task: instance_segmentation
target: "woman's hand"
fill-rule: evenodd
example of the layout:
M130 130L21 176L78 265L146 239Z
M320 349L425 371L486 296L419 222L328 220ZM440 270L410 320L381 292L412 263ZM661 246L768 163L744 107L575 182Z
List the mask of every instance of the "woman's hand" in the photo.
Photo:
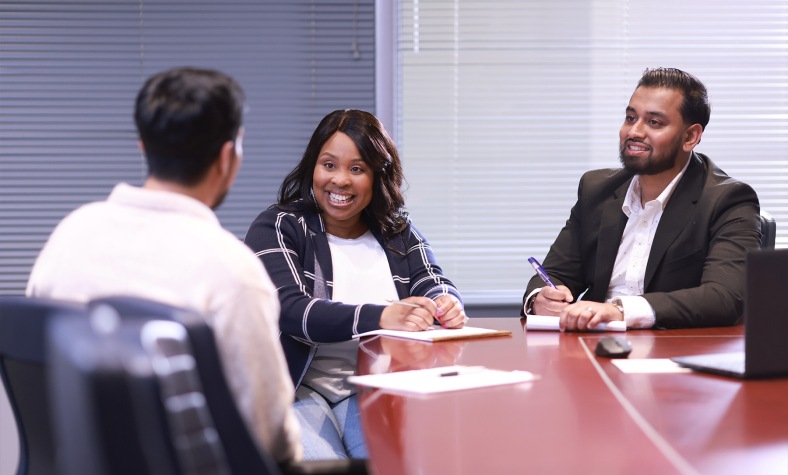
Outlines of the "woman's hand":
M409 297L401 301L418 305L424 308L417 308L401 305L393 304L386 307L381 315L379 324L381 328L391 330L420 331L428 329L432 326L437 310L437 306L431 299L424 297Z
M456 329L463 328L468 319L464 311L462 303L454 295L444 295L434 300L440 309L436 317L443 327Z

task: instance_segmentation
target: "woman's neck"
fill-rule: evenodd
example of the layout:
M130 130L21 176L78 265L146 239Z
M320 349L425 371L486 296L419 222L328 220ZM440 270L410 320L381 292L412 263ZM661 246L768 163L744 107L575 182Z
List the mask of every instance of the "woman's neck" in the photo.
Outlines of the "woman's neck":
M356 239L360 237L369 230L368 226L360 219L356 220L356 222L351 224L343 222L337 223L332 220L324 215L324 224L326 232L342 239Z

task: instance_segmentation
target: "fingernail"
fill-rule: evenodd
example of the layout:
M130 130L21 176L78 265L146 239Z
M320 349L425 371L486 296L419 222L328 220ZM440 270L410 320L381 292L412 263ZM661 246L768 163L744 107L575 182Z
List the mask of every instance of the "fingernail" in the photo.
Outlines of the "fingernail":
M437 315L440 316L444 314L444 313L440 307L438 307L437 310Z

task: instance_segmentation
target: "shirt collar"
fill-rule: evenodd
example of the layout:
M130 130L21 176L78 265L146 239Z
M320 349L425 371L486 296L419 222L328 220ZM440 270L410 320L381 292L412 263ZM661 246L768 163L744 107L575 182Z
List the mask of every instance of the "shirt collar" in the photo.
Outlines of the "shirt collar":
M124 183L119 183L113 189L107 200L111 203L163 212L174 212L188 214L214 223L220 226L219 221L214 212L206 205L198 200L180 193L160 190L154 190L137 187Z
M641 200L641 191L639 175L635 175L632 180L626 194L622 210L628 218L633 213L639 213L643 208ZM660 203L662 211L664 210L676 186L683 176L693 156L692 152L689 158L683 168L656 199Z

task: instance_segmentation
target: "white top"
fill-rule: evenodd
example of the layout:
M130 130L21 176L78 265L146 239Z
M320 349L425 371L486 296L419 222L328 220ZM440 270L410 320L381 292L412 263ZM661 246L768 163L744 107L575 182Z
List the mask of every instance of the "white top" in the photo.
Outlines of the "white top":
M621 209L629 218L622 236L605 302L609 302L620 296L624 309L624 320L628 328L650 328L656 323L655 312L646 299L642 297L644 290L645 273L654 237L663 212L676 186L685 173L691 158L658 197L642 206L641 191L639 176L635 175L630 184ZM524 308L527 309L530 302L542 288L538 288L531 292L525 301Z
M301 458L300 431L291 407L294 390L278 338L279 303L276 290L258 258L237 238L222 228L213 211L203 203L182 194L139 188L122 183L116 186L106 201L88 204L71 213L55 229L34 265L26 291L26 295L84 302L97 298L122 295L147 299L192 310L204 316L215 334L225 373L241 414L259 443L266 448L279 460Z
M398 296L385 252L371 232L367 232L357 239L344 239L327 234L332 259L333 277L332 301L355 305L372 304L387 305L386 299L397 300ZM303 384L315 390L332 403L338 402L356 393L355 386L344 380L356 373L358 345L358 339L344 342L320 345L302 381Z
M633 177L624 200L622 210L629 218L622 236L606 298L608 302L616 297L620 297L624 308L624 317L628 328L651 328L656 320L654 310L643 296L645 274L649 256L657 228L664 210L677 184L683 176L689 164L689 159L684 167L656 199L642 205L640 181L638 175Z

